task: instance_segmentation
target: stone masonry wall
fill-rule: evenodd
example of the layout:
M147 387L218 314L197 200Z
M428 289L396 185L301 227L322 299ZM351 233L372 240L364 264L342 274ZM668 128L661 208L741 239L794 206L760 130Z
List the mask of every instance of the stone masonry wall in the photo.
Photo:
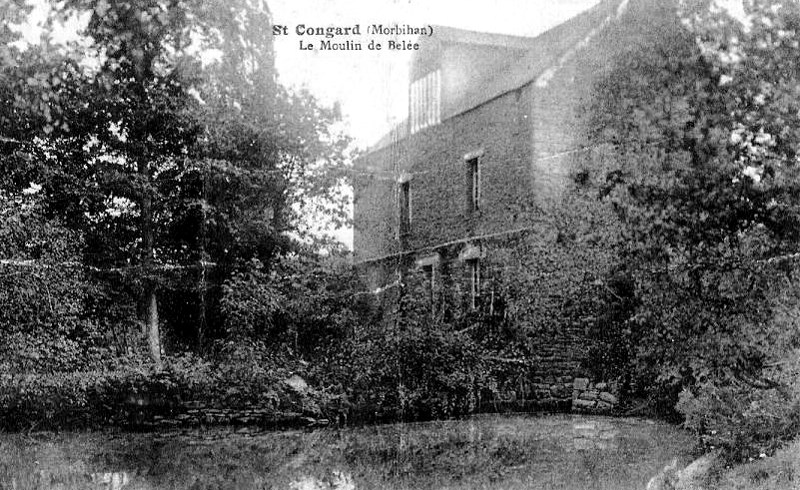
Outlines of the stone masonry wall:
M571 410L574 412L595 413L609 413L614 411L619 402L619 390L617 384L603 382L591 383L588 378L575 378L573 385Z
M434 257L434 298L439 312L446 308L470 309L470 274L463 254L472 247L480 260L484 300L494 295L499 299L508 292L491 288L515 284L529 312L517 318L533 355L520 366L497 365L497 369L508 374L498 399L485 401L486 410L517 410L532 409L569 410L572 405L572 383L581 371L588 327L582 318L565 318L564 312L579 290L602 275L610 259L600 256L607 252L602 243L587 243L583 239L606 221L589 219L596 201L579 197L569 174L581 155L564 155L553 161L562 167L557 178L534 170L533 126L529 120L534 111L534 87L530 85L492 101L475 110L426 129L393 146L368 155L360 164L381 171L373 178L363 177L357 191L355 247L359 264L372 290L383 288L377 297L385 310L392 310L397 286L408 274L421 273L415 262ZM465 154L480 152L481 178L481 210L470 214L467 207ZM411 184L411 226L408 235L399 235L398 183L391 180L391 175L403 175ZM560 204L547 204L556 195Z
M372 260L406 250L419 250L471 236L490 234L528 226L531 221L527 196L531 194L530 158L530 87L506 94L471 111L414 134L395 144L365 156L359 161L355 185L354 246L357 262ZM480 209L471 213L468 207L466 154L480 152L481 192ZM400 180L407 180L410 186L411 216L410 233L401 241L398 233L399 221L398 205Z
M588 147L586 109L595 84L610 66L611 60L642 44L655 41L678 26L668 1L631 0L617 18L575 50L558 61L556 71L545 79L533 79L529 84L367 155L356 164L361 171L355 185L355 260L374 288L403 282L403 274L414 273L420 259L435 263L436 302L458 308L468 308L469 280L463 254L480 258L483 285L499 288L493 294L512 298L523 312L515 317L534 354L523 366L497 366L515 373L502 388L502 397L491 402L496 409L540 406L589 411L609 411L616 405L616 391L602 382L591 384L580 366L590 339L585 336L593 319L591 310L578 304L591 296L615 260L611 248L616 233L613 213L596 201L596 191L579 183L578 172L595 170L611 155L603 145ZM465 159L466 154L479 154L482 178L480 211L468 212ZM408 182L411 194L411 224L409 234L399 234L398 192L400 181ZM382 293L381 299L388 308L392 297Z

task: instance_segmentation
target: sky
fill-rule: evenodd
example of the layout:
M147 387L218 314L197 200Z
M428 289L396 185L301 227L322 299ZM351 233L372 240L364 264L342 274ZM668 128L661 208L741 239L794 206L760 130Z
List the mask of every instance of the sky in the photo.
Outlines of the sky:
M596 4L600 0L266 0L272 12L274 24L288 26L290 35L275 37L276 62L280 80L287 86L307 88L326 104L339 103L346 124L345 128L360 147L367 147L384 135L393 124L405 117L407 108L407 66L410 52L364 51L335 52L301 51L299 47L300 38L312 42L316 39L295 35L294 28L300 24L317 27L360 25L364 27L375 23L419 26L433 24L498 33L534 36L561 23ZM42 30L40 24L46 16L48 0L26 0L35 7L28 23L22 30L29 42L35 42ZM745 18L741 0L715 0L738 18ZM76 38L75 25L68 25L54 33L53 40L57 42Z

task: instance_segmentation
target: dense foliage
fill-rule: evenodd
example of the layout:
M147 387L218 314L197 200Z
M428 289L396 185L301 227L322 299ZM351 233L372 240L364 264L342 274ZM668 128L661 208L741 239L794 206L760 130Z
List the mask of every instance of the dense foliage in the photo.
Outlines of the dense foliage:
M784 361L795 355L800 342L795 316L797 301L786 292L797 288L796 268L800 228L800 184L798 164L800 116L797 33L800 26L800 11L793 2L746 1L748 18L744 24L706 2L686 2L679 11L685 22L652 45L632 47L596 87L591 112L594 143L613 146L618 167L606 173L605 199L612 203L624 226L626 268L634 286L635 306L630 316L617 319L620 344L628 343L632 364L641 386L666 409L673 407L682 392L679 408L692 428L718 436L708 439L736 451L798 431L796 380L783 372Z
M342 376L340 380L354 405L368 418L410 420L442 418L473 413L479 409L482 395L490 397L496 393L496 380L491 374L487 358L489 351L469 329L465 328L468 324L457 320L448 321L431 313L431 306L420 284L410 278L398 298L398 310L384 315L379 325L357 329L339 359L339 368L332 371Z
M4 258L30 260L29 268L14 272L26 281L49 274L54 287L76 292L69 312L53 312L53 321L68 324L70 314L101 325L102 335L114 330L125 355L141 349L129 326L138 324L146 333L151 357L157 366L164 348L178 350L190 346L201 351L206 341L224 337L223 284L255 260L268 269L274 258L298 246L291 234L303 236L303 203L324 203L333 222L340 222L347 214L341 190L342 169L348 161L349 139L332 129L338 112L321 106L306 92L290 92L276 84L267 5L261 1L235 3L79 0L49 5L43 31L46 39L66 19L82 27L72 44L24 41L10 22L25 22L26 7L3 1L3 46L0 58L0 192L5 202L36 201L36 220L4 226L2 234L10 237L2 252ZM33 233L36 226L51 228L53 244L69 245L69 252L53 259L23 248L19 234ZM21 300L25 290L8 289L9 302ZM76 283L92 286L92 295ZM5 267L21 267L18 260Z
M105 344L104 333L98 324L86 315L84 306L88 297L95 291L76 264L80 251L80 236L56 222L44 219L41 199L36 195L24 194L13 199L0 196L0 212L4 225L0 234L0 252L4 258L0 266L0 329L3 341L0 347L2 372L29 371L48 372L67 371L77 367L86 368L102 360L102 352L97 348ZM58 356L52 355L51 350L58 352Z
M325 243L329 257L319 255L320 241L308 246L302 220L305 205L329 211L334 222L345 218L340 181L349 156L349 140L334 130L337 111L320 106L308 93L290 93L275 82L267 6L259 2L193 2L71 0L55 5L50 22L82 14L89 20L78 43L71 46L14 44L18 32L0 25L0 292L0 409L18 429L38 423L55 425L118 422L132 395L167 407L197 401L215 406L257 406L334 418L425 419L471 413L530 374L537 346L551 340L554 329L569 325L552 351L584 348L576 339L590 335L586 367L599 379L621 381L624 390L648 396L658 412L679 414L712 445L721 445L740 456L800 433L798 261L800 257L800 46L800 11L796 5L762 0L747 3L749 19L743 24L704 2L681 5L679 23L653 43L633 46L600 78L588 114L593 148L557 212L536 233L510 241L484 264L486 275L477 308L432 307L413 275L399 280L394 290L367 291L343 252ZM25 11L16 2L0 2L4 19L22 21ZM313 385L299 390L286 382L297 375Z
M42 5L41 40L23 36L31 6L0 0L0 216L0 342L3 410L7 421L55 423L74 419L69 412L103 421L104 405L120 407L119 397L167 384L175 388L160 398L229 405L286 400L288 389L282 380L299 371L306 375L297 346L326 351L329 338L340 337L351 319L329 320L348 311L324 289L345 287L331 279L345 269L329 270L318 262L317 248L331 244L308 236L304 220L310 206L324 208L331 223L340 224L347 218L347 197L341 191L343 171L350 159L350 140L335 128L339 111L321 105L306 91L293 92L276 83L269 10L265 2L128 1L78 0ZM79 27L73 41L64 44L51 38L63 25Z

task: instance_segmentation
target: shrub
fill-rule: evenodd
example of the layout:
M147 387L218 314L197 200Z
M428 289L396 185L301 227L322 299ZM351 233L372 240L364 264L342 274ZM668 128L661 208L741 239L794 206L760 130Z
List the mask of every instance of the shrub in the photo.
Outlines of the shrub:
M360 292L364 289L349 262L338 257L323 258L300 254L291 254L282 257L269 267L258 261L253 261L243 270L236 273L224 284L221 304L229 339L255 339L274 346L279 345L287 346L298 355L324 357L349 335L353 326L359 323L368 302Z
M3 428L16 430L34 428L85 427L125 422L125 403L134 394L163 392L168 389L169 383L157 377L151 377L140 371L129 369L124 371L104 372L95 371L69 373L6 375L0 376L0 411Z
M176 371L186 398L226 407L240 407L250 405L257 405L279 409L312 412L316 409L310 401L305 404L291 393L283 381L296 371L291 368L298 366L296 360L258 341L244 342L227 341L217 343L209 360L203 362L204 368L192 363L187 363L188 370Z
M773 450L780 444L800 434L800 330L797 323L797 312L800 305L800 292L779 282L771 295L772 318L763 325L750 327L745 335L741 335L737 342L758 350L758 368L756 372L738 371L734 367L710 377L681 392L677 408L686 418L686 425L699 433L706 443L724 448L731 457L744 458ZM798 273L790 268L785 277L788 284L794 284Z
M486 377L486 370L478 347L467 335L457 332L440 330L437 326L420 326L414 325L372 332L356 340L348 354L352 357L350 365L354 374L350 384L351 395L356 405L362 411L369 410L376 418L411 420L449 417L474 412L478 406L478 396L482 388L491 383Z
M789 398L778 389L754 389L744 386L718 386L710 383L695 388L696 394L687 388L682 392L676 408L686 416L686 426L702 434L702 438L706 445L725 448L729 456L740 459L774 450L781 442L797 434L800 427L800 400Z
M189 355L165 359L165 370L155 371L134 365L119 366L113 371L91 371L67 373L0 375L0 428L14 430L37 428L95 427L111 425L139 424L156 415L177 414L185 402L196 402L206 407L243 408L254 406L284 412L292 412L319 417L322 411L318 401L329 399L312 389L300 393L283 383L289 374L290 361L279 361L258 348L251 347L224 354L212 361Z
M455 324L433 317L424 295L411 292L400 299L400 312L394 317L387 315L381 324L357 329L343 351L331 365L333 382L345 387L344 391L360 417L367 419L396 420L413 420L450 417L471 413L477 410L482 391L494 392L496 383L490 375L484 349L470 335L468 329L459 329Z
M676 408L686 417L685 425L700 434L706 445L723 447L731 458L743 459L774 450L783 442L800 435L800 351L794 351L765 371L761 380L748 383L733 380L726 384L708 382L693 389L683 389Z

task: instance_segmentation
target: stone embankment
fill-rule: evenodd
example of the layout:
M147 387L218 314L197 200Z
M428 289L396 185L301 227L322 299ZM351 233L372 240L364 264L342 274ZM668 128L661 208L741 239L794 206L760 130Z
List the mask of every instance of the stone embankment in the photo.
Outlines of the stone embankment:
M165 429L179 427L190 427L223 425L238 426L254 426L268 428L322 427L330 424L329 420L324 418L315 418L299 412L281 412L274 409L255 406L232 408L211 407L195 403L186 403L172 413L155 415L145 414L139 418L134 416L128 423L133 426L145 429Z
M618 387L613 383L598 382L592 384L588 378L576 378L573 382L571 412L582 413L605 414L613 412L619 402L618 395Z
M335 424L342 424L344 419L331 421L320 414L319 408L311 409L301 402L302 396L308 392L308 386L303 379L295 376L284 381L299 398L293 405L299 410L279 410L274 407L251 405L232 408L212 406L198 402L186 402L173 405L167 410L152 410L148 407L130 406L127 412L129 418L121 424L151 430L166 429L178 427L196 427L222 425L277 428L319 427ZM594 382L587 378L549 378L534 380L535 382L520 399L512 396L507 399L494 400L491 406L482 407L487 411L515 409L520 410L551 410L590 414L612 414L619 404L619 392L616 383Z
M290 390L280 408L271 403L265 405L245 404L234 407L215 406L205 402L195 401L188 401L172 403L148 403L140 398L132 397L124 408L124 420L119 420L118 424L146 430L157 430L181 427L203 427L224 425L229 426L245 426L275 429L309 427L321 427L330 425L330 421L322 415L321 410L309 395L309 386L301 376L294 375L283 381ZM334 421L341 424L342 420Z

